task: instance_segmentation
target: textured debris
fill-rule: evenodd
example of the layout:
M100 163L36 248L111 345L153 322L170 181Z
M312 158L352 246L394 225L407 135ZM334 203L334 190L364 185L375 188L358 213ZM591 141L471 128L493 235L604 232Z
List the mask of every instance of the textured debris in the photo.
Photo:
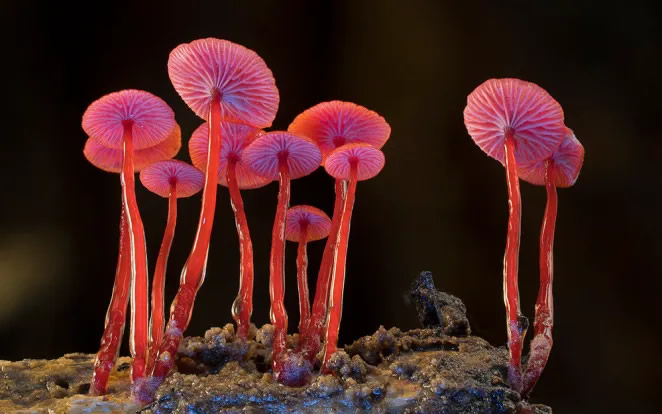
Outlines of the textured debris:
M428 328L441 326L447 335L461 336L471 334L469 322L466 315L466 308L463 302L458 298L452 295L436 290L431 271L423 271L417 278L413 284L410 293L411 298L414 300L421 325Z

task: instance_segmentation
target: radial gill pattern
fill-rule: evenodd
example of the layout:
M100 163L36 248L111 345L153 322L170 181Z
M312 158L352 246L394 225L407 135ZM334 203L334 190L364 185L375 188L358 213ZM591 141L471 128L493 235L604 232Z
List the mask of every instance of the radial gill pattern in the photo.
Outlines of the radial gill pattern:
M574 185L579 175L584 159L584 148L571 130L567 127L565 138L559 147L550 158L552 162L555 186L561 188L566 188ZM545 185L545 160L519 165L518 166L518 175L524 180L535 185Z
M310 174L321 165L322 155L316 144L307 138L283 131L275 131L264 134L253 142L243 153L243 161L253 172L263 177L273 180L278 179L279 171L279 158L285 159L288 165L290 177L294 179Z
M265 186L273 180L262 177L254 173L246 166L242 160L242 155L245 148L261 135L263 131L248 125L228 121L224 121L221 126L222 136L222 142L218 175L219 183L224 186L228 186L226 173L230 158L234 158L236 161L235 171L238 185L240 189L253 189ZM208 124L206 121L196 129L188 143L190 156L193 164L198 168L204 171L206 169L208 154Z
M288 241L299 242L305 223L307 235L306 241L314 241L326 238L329 234L331 225L331 221L325 212L319 209L308 205L299 205L288 209L286 221L285 236Z
M321 103L310 108L297 116L288 128L288 131L311 138L319 147L325 157L336 148L342 145L350 143L366 143L380 149L390 137L391 128L384 118L375 112L364 107L350 102L334 101Z
M136 150L155 146L167 138L175 126L174 112L165 102L151 93L139 90L128 89L108 94L90 104L83 116L82 125L86 133L101 144L110 148L121 149L125 122L131 122L134 148Z
M177 160L165 160L151 164L143 169L140 174L140 179L143 185L149 190L165 198L169 197L171 184L175 184L176 188L177 198L189 197L200 191L203 187L205 178L203 172L191 165L185 162Z
M171 52L168 63L168 72L175 89L191 109L200 117L207 120L212 97L215 92L220 94L222 118L245 122L261 128L270 126L278 109L279 95L272 73L263 60L253 51L242 46L225 40L207 38L180 45Z
M504 79L490 79L479 86L467 97L467 105L464 111L464 119L467 130L477 145L490 156L504 164L504 141L506 133L510 130L514 134L516 159L518 163L527 163L545 159L557 149L564 137L564 115L561 106L543 89L535 84L517 79L508 78Z
M356 163L357 167L357 178L359 181L369 179L377 175L382 169L385 163L385 158L382 151L368 144L349 144L340 147L329 154L325 161L324 166L329 175L337 179L348 180L350 173L350 167L352 163Z
M154 146L134 151L134 171L139 172L146 166L154 162L169 159L175 156L179 151L181 147L181 131L178 125L176 125L167 139ZM122 165L122 149L109 148L99 143L99 141L92 138L88 138L83 151L85 158L96 167L108 172L115 173L120 173Z

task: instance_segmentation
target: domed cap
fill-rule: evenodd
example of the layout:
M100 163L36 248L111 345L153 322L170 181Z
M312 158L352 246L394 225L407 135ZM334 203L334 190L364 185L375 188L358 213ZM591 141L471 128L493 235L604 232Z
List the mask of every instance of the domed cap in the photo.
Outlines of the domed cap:
M219 185L227 186L227 168L230 157L236 157L235 172L239 189L252 189L264 186L273 180L262 177L252 172L244 163L241 157L245 148L256 139L263 131L248 125L227 121L223 121L221 125L222 141L218 174ZM206 121L196 129L188 142L189 152L193 165L205 172L208 158L208 125Z
M173 111L163 100L148 92L131 89L108 94L90 104L83 116L82 127L87 134L104 146L109 148L122 149L122 138L124 131L124 123L132 122L132 133L134 150L152 147L168 138L176 124Z
M331 221L327 215L321 209L306 205L301 205L289 208L287 212L285 234L286 239L290 241L298 242L300 239L304 223L307 224L306 229L306 241L314 241L326 238L329 234L331 226Z
M279 101L279 95L272 73L263 60L255 52L235 43L213 38L206 38L177 46L170 54L168 62L168 73L177 92L191 109L200 117L207 120L213 95L216 91L220 94L222 118L240 121L259 127L266 127L270 126L277 112Z
M551 157L555 187L566 188L574 185L579 175L584 159L584 148L574 134L571 129L567 128L565 138L561 145ZM524 180L535 185L545 185L545 160L527 164L518 165L518 175Z
M328 174L337 179L345 180L349 179L351 163L357 162L357 180L360 181L369 179L377 175L383 169L385 162L385 158L382 151L368 144L347 144L331 152L325 161L324 166Z
M142 149L134 151L134 171L139 172L146 166L154 162L172 158L178 153L181 147L181 130L177 124L167 139L160 143L152 147ZM88 138L83 151L85 158L96 167L108 172L115 173L120 173L122 166L122 150L105 147L96 140Z
M490 156L504 164L504 143L506 132L512 130L515 142L515 155L517 163L527 163L548 158L559 146L564 136L564 115L561 106L543 89L535 84L517 79L507 78L505 79L490 79L479 86L468 96L464 116L465 125L471 137L480 148Z
M177 198L189 197L200 191L204 185L205 179L204 173L193 166L182 161L176 160L165 160L151 164L143 169L140 174L140 179L143 185L149 190L165 198L169 197L171 183L176 185L176 193Z
M381 149L390 136L391 128L384 118L375 112L364 107L350 102L336 101L331 101L318 104L298 115L290 125L288 131L309 137L317 144L325 157L332 151L342 145L352 143L365 143Z
M309 174L319 167L322 159L321 152L313 142L307 138L283 131L275 131L264 134L246 148L243 154L243 161L254 173L271 180L278 180L279 168L279 157L285 157L288 166L291 179L295 179Z

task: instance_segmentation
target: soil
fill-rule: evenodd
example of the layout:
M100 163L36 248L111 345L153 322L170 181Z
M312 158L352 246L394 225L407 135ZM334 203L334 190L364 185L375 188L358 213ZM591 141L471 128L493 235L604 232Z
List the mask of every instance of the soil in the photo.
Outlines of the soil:
M551 413L550 407L528 404L505 382L508 356L505 347L495 348L481 338L471 335L465 307L459 299L436 290L430 273L422 273L411 290L424 328L403 332L397 328L386 329L381 327L372 335L361 338L333 355L329 365L334 375L314 374L310 384L300 388L285 387L274 382L270 370L273 327L268 325L252 330L251 340L244 342L236 339L233 325L208 330L203 337L184 338L179 349L177 370L158 388L155 401L147 406L138 406L131 398L129 358L119 358L109 381L109 394L103 397L87 397L94 359L93 354L68 354L55 360L0 361L0 413L89 413L106 412L177 413L277 413L284 412L325 413L329 412L428 413ZM299 337L295 334L287 338L293 348Z

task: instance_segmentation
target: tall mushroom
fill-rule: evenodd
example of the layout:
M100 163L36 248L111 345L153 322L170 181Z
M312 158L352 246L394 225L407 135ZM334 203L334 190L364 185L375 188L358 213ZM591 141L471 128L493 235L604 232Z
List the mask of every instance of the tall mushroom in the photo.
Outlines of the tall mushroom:
M275 379L284 384L295 386L305 384L310 369L295 369L303 366L297 355L288 351L286 342L288 323L287 313L284 306L285 281L284 276L284 256L286 215L290 199L290 180L310 174L321 165L322 155L315 143L307 138L282 131L274 131L261 136L246 148L243 154L243 162L258 175L273 180L278 179L279 183L278 201L272 234L272 242L270 260L270 290L271 306L270 319L275 328L273 340L272 366Z
M326 238L329 234L331 225L331 221L327 215L321 209L306 205L299 205L288 209L286 219L285 236L287 240L298 243L297 256L297 281L299 297L299 313L300 317L299 326L299 334L308 324L311 312L309 295L307 267L308 267L307 242L320 240Z
M378 149L368 144L346 144L333 151L325 160L324 167L329 174L338 180L348 180L347 196L343 204L338 237L338 245L335 262L335 270L332 277L328 318L326 328L322 372L326 372L326 366L330 358L337 348L338 335L342 312L343 295L346 265L347 250L352 212L354 204L357 182L373 178L384 168L385 160L384 154Z
M154 381L138 392L138 398L150 399L154 386L163 380L173 366L179 343L192 315L193 304L198 291L204 280L209 245L215 210L221 143L221 121L227 119L240 121L260 128L270 126L277 111L279 96L272 73L261 58L253 51L229 41L212 38L207 38L179 45L170 54L168 65L169 75L175 89L189 107L200 117L210 122L209 135L208 160L205 172L205 184L203 189L201 214L193 246L180 277L180 286L171 307L169 319L153 372Z
M535 307L534 330L534 337L531 343L529 357L523 380L523 394L528 395L535 386L546 364L553 344L552 331L554 322L553 301L553 248L555 227L557 212L557 197L556 188L566 188L572 186L576 181L583 163L584 155L584 148L570 129L566 128L565 139L552 156L545 160L519 166L519 175L522 179L535 185L546 186L547 200L540 236L540 256L539 260L540 276L540 285Z
M564 136L564 115L561 107L546 91L535 84L517 79L507 78L505 79L490 79L479 86L467 97L467 105L464 111L464 121L469 134L478 146L489 155L505 165L509 202L509 216L504 265L504 299L507 317L508 344L510 356L508 378L511 385L518 391L522 390L521 369L522 342L527 328L527 323L520 311L518 285L518 262L520 238L521 201L517 171L517 165L546 159L558 148Z
M150 335L150 343L147 370L149 371L153 366L158 348L163 334L164 320L164 292L166 271L168 258L175 232L177 217L177 199L190 197L200 191L204 183L204 174L194 166L178 160L165 160L150 164L140 172L140 180L147 189L156 194L168 199L168 212L166 225L152 280Z
M132 372L132 380L136 381L144 376L147 353L149 307L147 298L148 292L147 265L144 230L135 195L134 151L154 146L167 139L175 127L174 113L166 103L159 98L147 92L138 90L123 90L105 96L92 103L83 114L82 127L89 136L105 146L123 150L121 178L124 204L130 237L132 265L131 270L131 316L130 349L133 357Z
M234 213L240 248L239 291L232 307L232 314L237 324L238 337L247 340L250 328L250 320L253 308L253 281L254 277L253 256L253 248L248 223L240 190L257 188L267 185L271 180L258 176L245 166L241 158L244 149L261 134L262 130L243 124L227 121L221 123L222 135L222 143L220 155L218 175L219 184L228 187L230 195L230 201ZM207 162L208 140L208 123L203 123L194 132L188 144L190 157L196 168L205 169Z
M309 137L319 146L325 159L332 150L349 143L368 143L376 148L381 148L389 138L391 130L389 124L379 114L364 107L350 102L336 101L331 101L318 104L299 114L289 126L288 131ZM346 191L346 182L342 180L335 180L335 198L331 229L325 247L318 275L311 317L309 326L303 330L300 345L307 359L312 360L318 352L320 344L320 337L324 328L328 308L329 292L336 250L341 213Z

